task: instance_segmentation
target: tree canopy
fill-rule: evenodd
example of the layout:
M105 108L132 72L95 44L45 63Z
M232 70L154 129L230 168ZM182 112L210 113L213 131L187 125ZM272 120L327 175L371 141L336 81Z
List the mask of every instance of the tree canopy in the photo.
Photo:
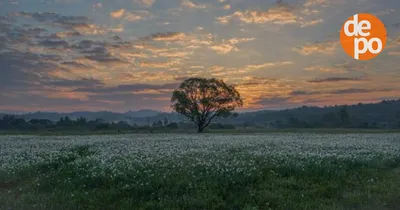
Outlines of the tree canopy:
M228 85L222 80L211 78L210 79L204 78L189 78L182 82L178 89L174 91L171 100L173 109L195 123L198 129L198 132L203 132L206 127L216 118L220 117L224 118L237 115L233 112L237 107L241 107L243 103L239 93L233 85Z

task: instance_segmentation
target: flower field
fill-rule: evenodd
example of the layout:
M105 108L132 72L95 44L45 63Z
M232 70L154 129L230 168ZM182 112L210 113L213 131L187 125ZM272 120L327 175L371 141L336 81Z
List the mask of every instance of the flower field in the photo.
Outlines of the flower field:
M0 209L400 209L400 134L303 134L243 134L239 135L209 134L196 135L182 134L149 134L82 136L0 136Z

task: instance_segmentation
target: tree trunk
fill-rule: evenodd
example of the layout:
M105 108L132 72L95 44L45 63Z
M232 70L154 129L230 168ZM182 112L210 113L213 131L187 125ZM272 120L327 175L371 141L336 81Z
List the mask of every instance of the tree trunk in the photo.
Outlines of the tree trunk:
M198 133L203 133L204 129L203 125L199 125L201 124L197 125L198 127Z

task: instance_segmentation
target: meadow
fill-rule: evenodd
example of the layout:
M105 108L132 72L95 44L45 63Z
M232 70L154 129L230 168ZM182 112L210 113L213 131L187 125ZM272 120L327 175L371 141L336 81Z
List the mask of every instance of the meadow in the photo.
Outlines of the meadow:
M91 135L85 136L58 136L0 135L0 209L249 209L400 209L400 133L353 133L345 134L295 133L233 134L166 134Z

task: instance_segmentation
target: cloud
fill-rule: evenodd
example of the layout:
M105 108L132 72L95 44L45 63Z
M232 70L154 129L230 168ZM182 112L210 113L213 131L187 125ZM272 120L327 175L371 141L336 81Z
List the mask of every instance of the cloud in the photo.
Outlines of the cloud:
M306 8L300 11L302 12L299 12L303 15L309 16L313 15L317 15L320 14L320 11L315 9Z
M249 10L243 12L241 11L237 11L230 15L219 17L217 19L220 23L225 24L229 23L233 19L237 19L245 23L251 23L255 24L270 23L282 25L287 24L294 24L298 22L299 18L293 11L294 8L286 4L279 4L265 11L261 11Z
M232 52L236 52L240 50L233 45L229 44L217 44L219 45L215 45L211 46L211 50L212 49L218 53L221 54L226 54Z
M192 54L191 52L179 51L169 51L165 52L162 52L158 54L159 56L164 57L180 57L182 58Z
M134 2L139 4L145 7L150 7L157 1L155 0L134 0Z
M94 88L99 87L104 85L104 83L102 81L91 78L84 78L76 80L64 79L54 79L42 82L41 83L42 85L49 86L63 87L67 87L72 88L70 87L79 88L84 88L82 87L89 88Z
M232 44L237 44L245 42L253 41L256 39L253 37L251 38L234 38L227 40L227 43Z
M112 12L110 14L111 17L117 19L122 19L133 22L147 19L151 17L151 16L150 12L143 10L136 11L132 12L129 12L124 9L120 9Z
M258 24L271 23L277 25L289 25L287 24L296 25L300 25L302 27L312 26L323 22L322 18L311 20L307 20L306 16L316 15L319 14L319 11L315 9L305 8L298 8L286 3L279 2L272 7L264 11L256 10L237 11L232 14L224 16L218 17L216 19L219 23L223 24L227 24L235 19L248 24Z
M329 2L328 1L330 0L307 0L304 4L303 6L306 7L318 6L322 6L326 7L327 6Z
M39 22L45 23L50 25L55 26L82 34L87 35L97 35L106 33L111 30L105 27L91 23L88 17L82 16L64 16L57 13L47 12L37 12L33 13L25 12L18 12L12 14L12 16L28 18L31 18Z
M119 9L121 10L117 10L110 13L110 16L114 18L118 19L123 17L125 13L125 9Z
M364 89L356 88L352 88L350 89L343 89L329 92L329 93L334 94L350 94L365 93L378 92L387 91L391 91L391 89Z
M289 94L292 96L304 96L311 95L320 94L321 92L312 91L298 90L297 91L293 91Z
M108 87L92 87L78 88L74 91L80 92L95 93L106 93L110 94L119 93L127 93L138 92L142 92L146 90L152 90L156 91L169 90L167 91L172 92L171 90L175 89L180 85L177 83L168 83L164 84L157 85L151 84L140 84L120 85Z
M310 80L307 82L314 83L320 83L337 82L355 82L364 81L367 79L363 78L347 77L326 77L328 78L323 78Z
M182 41L186 38L187 38L186 34L181 32L165 32L161 33L158 33L152 34L148 36L143 37L138 40L142 41Z
M316 71L325 73L329 73L342 74L347 72L342 68L334 66L331 67L327 66L308 66L310 67L306 67L304 70L308 71L312 71L312 72Z
M187 37L186 36L184 33L178 32L170 32L166 33L160 33L154 34L150 36L152 40L157 41L177 41L182 40Z
M72 27L72 29L81 34L88 35L99 35L107 33L109 31L113 31L113 29L111 29L111 30L95 24L79 24L81 25L76 25Z
M52 77L48 75L54 71L58 68L57 62L60 60L60 56L41 54L37 54L30 52L25 52L17 50L10 49L6 50L0 51L0 66L2 66L1 71L0 83L0 87L3 91L11 94L24 92L30 90L40 90L44 88L40 84L40 82L50 79Z
M63 40L56 40L46 39L44 40L39 42L38 45L46 47L55 48L65 48L63 49L69 48L69 46L68 42L67 42Z
M231 52L238 52L239 50L237 46L235 45L242 43L253 41L256 39L254 38L233 38L226 40L222 40L222 43L217 43L209 47L213 50L220 54L227 54Z
M321 95L336 95L355 94L366 93L383 92L392 91L394 90L387 88L375 89L371 89L353 88L350 88L346 89L341 89L330 91L310 91L302 90L292 91L290 95L293 96L302 96Z
M293 62L289 61L286 61L282 62L276 62L266 63L254 65L248 65L244 68L249 69L261 69L277 67L286 65L290 65L294 64Z
M193 1L189 0L182 0L181 2L181 6L184 7L194 9L203 9L207 8L207 6L203 4L195 4Z
M147 20L145 19L151 18L151 14L147 11L136 11L134 12L127 12L124 18L126 20L133 22L143 20Z
M252 108L262 108L265 104L262 103L263 100L271 98L287 98L290 94L292 88L285 82L275 78L255 77L242 77L241 81L235 85L241 94L244 100L245 107Z
M129 60L139 58L146 58L150 57L146 54L142 52L126 52L120 51L119 50L118 55L121 57L126 60Z
M302 21L301 26L302 27L312 26L323 22L325 21L322 19L316 19L318 20L314 20L306 22Z
M126 20L133 21L137 21L142 19L143 17L139 15L131 13L125 17Z
M297 48L293 48L292 50L302 55L309 55L317 53L324 54L331 54L335 51L337 46L340 43L337 41L327 41L325 42L318 42L311 44L307 44L303 46Z
M145 68L168 68L176 65L180 63L180 61L178 60L169 60L171 61L161 62L157 62L145 61L141 61L139 65L140 67Z
M62 32L58 32L51 35L51 37L54 37L59 39L66 38L81 36L82 34L76 31L66 31Z
M231 5L229 4L227 4L223 6L223 9L226 10L230 10L231 9Z

